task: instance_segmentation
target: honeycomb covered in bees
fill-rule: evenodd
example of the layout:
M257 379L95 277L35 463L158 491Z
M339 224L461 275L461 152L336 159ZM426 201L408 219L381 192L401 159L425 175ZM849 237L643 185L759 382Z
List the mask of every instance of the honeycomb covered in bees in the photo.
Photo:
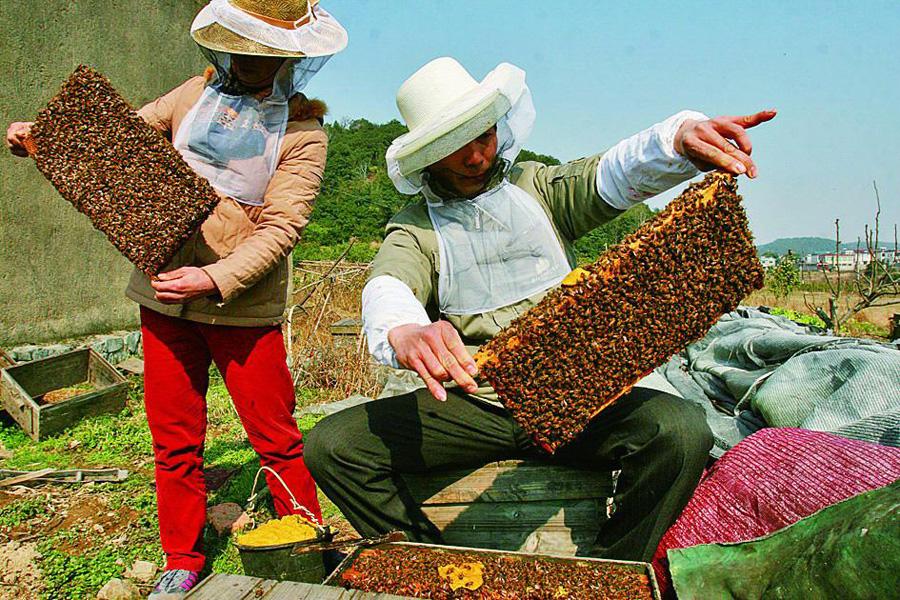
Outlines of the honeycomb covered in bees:
M638 381L693 341L702 338L721 315L734 309L749 292L762 287L764 276L734 178L719 171L692 185L661 212L590 265L577 269L535 306L479 349L475 357L480 369L512 416L550 454L576 437L593 418L627 392Z
M101 231L123 255L141 270L150 275L158 273L206 218L218 202L219 197L207 181L195 174L168 140L140 117L103 75L82 64L71 74L58 93L38 115L26 145L39 170L68 202L89 217L94 227Z

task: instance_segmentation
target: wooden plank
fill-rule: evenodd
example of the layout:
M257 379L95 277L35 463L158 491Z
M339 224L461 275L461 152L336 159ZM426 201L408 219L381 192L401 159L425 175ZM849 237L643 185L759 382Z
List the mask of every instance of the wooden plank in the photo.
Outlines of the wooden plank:
M346 318L333 323L329 328L331 335L358 336L361 332L363 324L360 319Z
M111 468L113 469L90 469L56 470L50 469L48 474L31 479L44 482L67 483L110 482L120 482L125 480L129 474L128 470ZM29 473L26 471L19 471L0 469L0 478L5 478L12 477Z
M555 554L572 556L587 554L594 544L601 525L606 520L605 505L600 500L568 500L558 501L518 503L478 503L453 505L423 506L422 510L435 524L442 533L446 543L472 547Z
M348 590L341 587L284 581L278 583L265 595L260 597L261 600L369 600L377 598L381 600L401 600L405 597L383 594L376 594L354 590Z
M258 585L264 581L258 578L235 575L221 574L213 574L206 578L203 582L188 593L186 597L192 600L243 600L248 597Z
M508 502L594 499L612 496L614 487L611 473L592 471L544 462L505 461L493 463L477 469L434 472L427 475L405 475L404 478L414 499L421 505L455 504L477 502L497 503Z
M0 349L0 369L8 367L13 366L18 363L14 359L1 348Z
M334 596L332 591L337 588L325 588L322 586L305 583L284 581L280 582L269 591L261 600L313 600L319 598L335 598L340 596Z
M127 382L127 380L116 368L97 352L91 349L89 356L88 371L88 380L94 383L100 387L105 387Z
M20 484L46 476L48 474L53 472L53 468L41 469L43 470L34 471L17 475L1 480L0 481L0 488Z

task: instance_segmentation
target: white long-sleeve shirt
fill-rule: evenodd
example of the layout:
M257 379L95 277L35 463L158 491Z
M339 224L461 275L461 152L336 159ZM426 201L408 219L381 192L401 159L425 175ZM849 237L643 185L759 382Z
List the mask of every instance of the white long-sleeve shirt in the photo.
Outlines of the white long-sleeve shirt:
M617 143L604 154L598 164L596 182L598 195L609 205L620 210L625 210L696 176L699 172L689 160L677 153L674 147L674 138L681 125L688 119L707 120L708 116L694 111L682 111L655 125ZM407 285L394 277L383 275L374 278L365 285L362 295L362 309L363 329L368 341L369 350L377 362L398 368L397 358L387 338L390 330L398 326L408 324L426 325L431 322L425 309Z

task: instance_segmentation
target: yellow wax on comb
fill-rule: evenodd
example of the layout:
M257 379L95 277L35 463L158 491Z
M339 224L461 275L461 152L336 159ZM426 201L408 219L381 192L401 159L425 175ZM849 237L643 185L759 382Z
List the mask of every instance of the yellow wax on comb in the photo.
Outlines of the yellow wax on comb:
M575 285L581 281L590 274L587 270L581 268L577 268L572 271L562 280L561 285L566 286L571 286Z
M483 584L483 564L479 562L472 562L459 565L445 565L438 568L438 572L441 578L449 581L452 592L462 587L469 590L478 590Z
M316 538L317 532L312 523L299 515L289 515L277 520L272 520L249 532L238 537L237 544L244 546L257 547L278 545L303 542Z

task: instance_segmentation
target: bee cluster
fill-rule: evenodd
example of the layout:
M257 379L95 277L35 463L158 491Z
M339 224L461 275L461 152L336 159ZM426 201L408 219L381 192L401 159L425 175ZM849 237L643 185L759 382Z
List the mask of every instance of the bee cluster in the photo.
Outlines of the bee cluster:
M625 566L611 563L495 553L481 553L410 546L388 546L362 550L349 567L340 574L340 585L346 588L378 593L387 593L408 597L439 599L520 600L555 600L597 598L612 600L649 600L653 598L648 576ZM473 564L480 565L483 582L477 586L453 588L448 579L441 576L441 572L453 567L461 569Z
M106 235L115 247L141 270L150 275L158 273L206 218L220 199L207 181L196 175L173 146L162 134L146 123L118 93L104 76L82 64L71 74L60 91L39 114L32 129L29 149L39 170L76 209L88 216L95 227Z
M762 287L764 275L733 176L718 172L691 186L663 210L595 262L575 271L544 299L478 350L475 361L513 417L549 453L575 438L597 414L629 391L634 384L694 340L702 338L721 315L734 309L749 292Z

